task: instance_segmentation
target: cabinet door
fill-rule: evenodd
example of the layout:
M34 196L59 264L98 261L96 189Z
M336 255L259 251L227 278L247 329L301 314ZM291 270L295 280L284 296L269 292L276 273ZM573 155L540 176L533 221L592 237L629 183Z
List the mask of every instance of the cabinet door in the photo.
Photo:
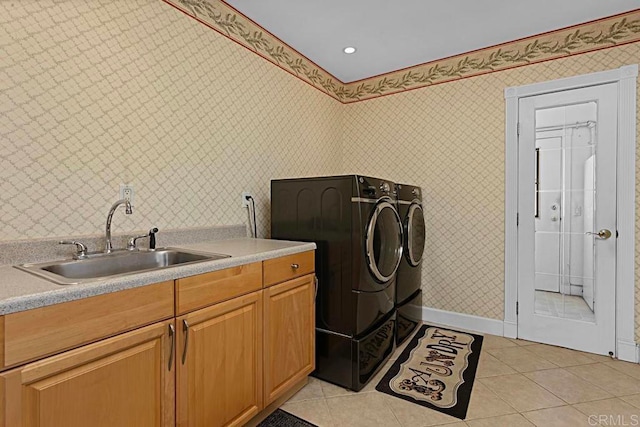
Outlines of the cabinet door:
M289 390L291 386L303 379L315 369L315 276L311 274L265 289L264 319L265 359L265 406L273 401Z
M179 356L177 375L177 411L178 425L210 427L225 426L240 426L257 414L262 408L262 290L178 317L177 322L178 330Z
M7 427L61 427L164 426L173 426L175 422L174 398L175 382L175 370L170 364L174 347L173 321L165 321L51 357L0 374L0 402L0 425Z

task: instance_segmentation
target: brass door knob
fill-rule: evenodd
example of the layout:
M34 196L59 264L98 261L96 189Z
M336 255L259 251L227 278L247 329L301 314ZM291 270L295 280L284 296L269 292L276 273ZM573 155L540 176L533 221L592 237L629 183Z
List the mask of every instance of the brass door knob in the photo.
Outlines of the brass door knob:
M610 230L606 229L602 229L597 232L586 232L585 234L589 235L593 235L600 239L604 240L608 239L612 236L612 232Z

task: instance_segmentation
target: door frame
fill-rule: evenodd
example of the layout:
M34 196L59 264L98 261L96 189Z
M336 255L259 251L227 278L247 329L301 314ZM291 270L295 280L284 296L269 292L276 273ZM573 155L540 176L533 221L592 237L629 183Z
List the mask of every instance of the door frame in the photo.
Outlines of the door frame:
M636 172L635 168L636 146L636 105L638 65L634 64L611 70L522 86L506 88L504 92L506 103L505 140L505 254L504 337L517 338L518 318L517 314L518 256L518 229L517 225L518 205L518 132L519 98L609 83L617 83L618 89L617 195L617 230L619 235L616 241L616 357L622 360L633 362L640 362L635 339L635 189Z

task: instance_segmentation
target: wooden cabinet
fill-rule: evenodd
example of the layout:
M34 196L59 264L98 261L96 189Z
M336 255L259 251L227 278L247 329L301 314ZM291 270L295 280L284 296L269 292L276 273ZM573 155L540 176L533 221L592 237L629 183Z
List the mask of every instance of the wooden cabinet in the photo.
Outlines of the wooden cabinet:
M265 405L269 404L281 396L297 383L305 379L315 368L315 276L311 274L264 289L264 331L265 353L264 361Z
M177 417L179 426L199 426L206 427L229 426L241 426L262 410L262 352L263 348L262 335L262 291L258 291L187 314L177 319L179 356L177 374Z
M174 324L172 320L155 324L51 357L0 374L0 425L11 427L64 427L161 426L166 427L174 425L174 412L175 368L169 364L173 347L173 338L169 328Z

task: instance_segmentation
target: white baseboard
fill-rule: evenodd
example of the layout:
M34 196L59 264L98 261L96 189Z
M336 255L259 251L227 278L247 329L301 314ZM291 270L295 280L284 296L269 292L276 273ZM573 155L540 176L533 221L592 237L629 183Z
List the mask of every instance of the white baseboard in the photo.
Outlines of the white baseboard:
M476 316L467 314L452 312L426 307L422 307L422 318L425 323L434 323L446 326L495 335L502 336L504 332L503 321L499 320Z
M640 349L638 347L635 342L630 342L618 340L617 345L617 358L621 360L636 363L640 363L640 357L639 353Z
M504 333L504 337L511 338L517 338L517 323L513 322L510 322L505 320L503 324Z
M482 317L461 313L447 311L426 307L421 307L422 311L422 320L427 323L431 323L483 333L512 338L517 338L517 323ZM617 357L621 360L636 363L640 363L640 347L634 342L630 342L619 340L617 343Z

